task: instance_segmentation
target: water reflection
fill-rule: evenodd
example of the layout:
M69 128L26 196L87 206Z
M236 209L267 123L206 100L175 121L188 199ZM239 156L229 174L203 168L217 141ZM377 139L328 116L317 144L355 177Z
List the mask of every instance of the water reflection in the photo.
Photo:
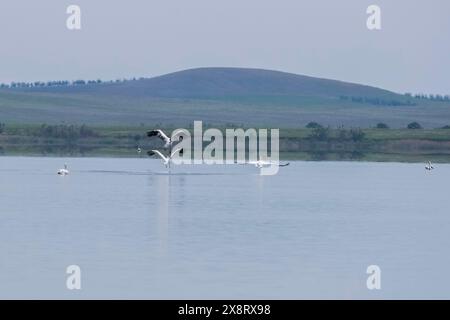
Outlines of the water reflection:
M182 175L159 174L149 176L149 189L156 198L155 202L156 204L156 228L158 248L158 252L162 255L166 255L168 248L169 234L170 226L171 210L185 206L186 196L185 188L186 182L186 177Z
M156 180L155 187L150 189L153 193L152 189L156 189L156 225L158 252L161 254L165 254L167 251L168 229L169 225L169 211L170 191L170 187L171 179L170 175L159 175L149 178L152 180Z

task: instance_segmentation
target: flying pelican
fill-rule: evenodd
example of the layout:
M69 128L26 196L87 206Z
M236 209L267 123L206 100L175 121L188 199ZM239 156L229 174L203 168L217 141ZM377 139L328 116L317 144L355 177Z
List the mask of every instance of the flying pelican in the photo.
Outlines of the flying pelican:
M430 160L427 165L425 167L426 170L430 171L434 169L433 165L432 164Z
M178 141L171 141L173 140L167 136L162 130L158 129L156 130L152 130L147 132L147 136L150 137L156 136L164 142L164 144L163 148L166 149L171 149L174 143ZM181 141L183 140L183 136L179 136L179 141ZM182 131L179 131L175 132L174 136L180 134L178 133Z
M182 156L183 152L183 148L178 148L168 156L163 155L160 151L156 150L152 150L147 152L148 156L152 156L156 154L161 158L166 168L170 168L170 164L174 155L179 152Z
M69 170L68 169L67 164L64 164L64 169L59 169L57 173L59 175L60 175L64 176L69 174Z

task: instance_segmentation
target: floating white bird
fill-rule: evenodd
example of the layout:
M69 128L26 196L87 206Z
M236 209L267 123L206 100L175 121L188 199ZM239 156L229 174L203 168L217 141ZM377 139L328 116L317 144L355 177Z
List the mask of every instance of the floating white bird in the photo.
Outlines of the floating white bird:
M137 148L137 152L140 156L142 151L140 147Z
M427 165L425 167L426 170L430 171L434 169L433 165L432 164L430 160Z
M148 137L152 137L155 136L161 139L164 143L163 149L170 149L172 148L174 143L178 142L183 140L183 136L180 136L178 141L174 141L165 134L162 130L159 129L157 130L148 131L147 134ZM177 133L176 131L174 135L175 136L182 132L180 129Z
M156 154L163 160L163 164L164 164L166 168L170 168L170 166L172 159L175 154L179 152L182 156L183 152L183 148L178 148L168 156L163 155L160 151L156 150L152 150L147 153L150 156L152 156Z
M280 167L284 167L289 165L290 164L289 162L282 164L278 162L272 161L265 161L260 160L256 161L250 161L242 164L254 165L257 168L261 169L261 168L274 165L278 165Z
M57 173L59 175L60 175L64 176L69 174L69 170L68 169L67 164L64 164L64 169L59 169Z

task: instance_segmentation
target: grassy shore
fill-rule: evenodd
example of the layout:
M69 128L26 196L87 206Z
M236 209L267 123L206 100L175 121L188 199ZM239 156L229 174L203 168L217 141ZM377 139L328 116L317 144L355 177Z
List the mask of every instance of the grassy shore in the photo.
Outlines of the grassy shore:
M417 130L405 129L357 129L356 135L351 129L339 128L327 129L325 135L319 134L315 129L297 128L280 129L280 150L282 159L317 160L391 161L404 162L422 162L430 159L436 162L450 162L450 129ZM159 147L159 141L147 138L146 131L156 126L123 127L119 126L92 126L88 127L63 125L59 126L21 125L5 125L0 134L0 155L60 156L91 156L114 157L138 157L136 150L139 146L145 151L149 149ZM168 133L175 128L164 128Z

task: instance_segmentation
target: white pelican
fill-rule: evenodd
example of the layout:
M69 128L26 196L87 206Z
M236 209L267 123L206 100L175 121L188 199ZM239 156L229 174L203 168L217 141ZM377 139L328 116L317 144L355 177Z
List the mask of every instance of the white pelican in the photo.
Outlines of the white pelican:
M148 137L152 137L155 136L161 139L164 143L164 149L171 149L174 143L178 141L172 141L172 139L167 136L162 130L159 129L157 130L148 131L147 134ZM179 138L179 142L183 140L183 136L180 136ZM175 135L179 134L181 131L177 132L176 131Z
M254 165L257 168L261 169L261 168L273 165L277 165L280 167L284 167L289 165L290 163L288 162L283 164L273 161L265 161L260 160L256 161L250 161L242 164Z
M178 148L168 156L163 155L160 151L156 150L152 150L147 153L150 156L152 156L156 154L163 160L163 164L164 164L166 168L170 168L171 161L173 156L177 153L179 152L182 156L183 152L183 150L182 148Z
M68 169L67 164L64 164L64 168L63 169L59 169L57 173L59 175L60 175L64 176L69 174L69 170Z
M430 160L427 165L425 167L426 170L430 171L434 169L433 165L432 164Z

